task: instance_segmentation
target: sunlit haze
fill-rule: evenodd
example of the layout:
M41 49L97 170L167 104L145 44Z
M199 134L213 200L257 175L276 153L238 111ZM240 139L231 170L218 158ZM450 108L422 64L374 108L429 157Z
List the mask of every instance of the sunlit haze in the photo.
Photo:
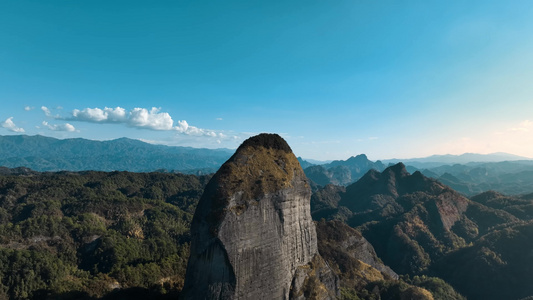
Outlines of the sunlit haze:
M275 132L283 136L298 156L320 160L343 159L365 152L370 159L407 158L446 154L505 152L533 158L533 1L336 1L187 1L157 2L135 1L2 1L0 9L0 135L20 134L104 140L126 137L158 144L214 148L235 148L246 138L259 132Z

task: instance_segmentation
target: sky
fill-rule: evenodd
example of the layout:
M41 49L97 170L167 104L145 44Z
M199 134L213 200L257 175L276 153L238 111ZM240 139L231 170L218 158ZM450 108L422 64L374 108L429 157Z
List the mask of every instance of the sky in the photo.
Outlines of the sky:
M244 139L262 132L278 133L287 140L296 155L317 160L345 159L364 152L370 159L412 158L440 154L484 153L505 152L533 158L533 1L369 1L363 0L307 1L33 1L0 1L0 135L20 134L105 140L127 137L158 144L212 148L236 148Z

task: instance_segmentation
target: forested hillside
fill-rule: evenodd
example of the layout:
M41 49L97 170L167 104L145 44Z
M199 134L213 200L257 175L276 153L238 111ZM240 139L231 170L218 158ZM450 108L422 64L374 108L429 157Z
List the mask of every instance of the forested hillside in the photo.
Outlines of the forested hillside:
M177 171L188 173L214 173L224 161L228 159L233 151L226 149L210 149L157 145L147 143L137 140L125 138L106 141L96 141L85 139L58 139L42 136L13 135L15 136L0 136L0 166L13 168L24 167L37 171L82 171L86 170L113 171L149 172L158 170Z
M0 299L24 299L33 298L68 299L110 297L120 297L131 292L139 298L171 296L175 299L182 285L188 256L189 228L196 204L209 177L200 176L152 173L105 172L92 172L72 173L63 172L21 176L0 176ZM111 293L117 287L119 292Z
M177 299L184 283L187 260L189 256L190 226L195 208L209 177L177 174L116 172L78 172L40 173L25 169L4 169L0 179L0 299ZM318 223L319 251L342 279L342 299L393 299L415 295L422 299L447 299L460 296L447 284L438 278L400 278L377 257L371 245L363 239L360 233L344 224L322 221Z
M189 254L190 226L197 203L210 176L202 176L156 173L106 172L74 172L40 173L25 169L3 169L0 178L0 299L156 299L177 298L182 288ZM463 299L457 290L470 299L518 299L533 295L527 280L533 275L529 260L532 242L531 227L533 215L532 196L507 196L494 192L487 192L468 199L442 184L419 173L409 174L401 164L381 172L370 171L359 181L347 187L329 185L316 191L311 198L312 215L317 222L318 250L341 279L342 299L397 299L401 297L414 297L418 299Z
M507 196L491 191L476 196L469 199L445 185L418 172L410 174L403 164L397 164L381 172L371 170L357 182L345 188L327 186L316 191L311 199L314 217L340 220L360 231L373 246L378 256L398 274L413 276L434 276L444 279L469 299L520 299L533 295L533 290L529 283L533 268L530 258L533 240L532 230L533 216L532 210L533 204L531 195L519 196Z

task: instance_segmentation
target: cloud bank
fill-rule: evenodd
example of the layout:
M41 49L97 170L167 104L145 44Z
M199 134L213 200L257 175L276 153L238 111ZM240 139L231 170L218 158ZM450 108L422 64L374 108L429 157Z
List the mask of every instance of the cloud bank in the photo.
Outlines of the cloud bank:
M183 134L192 135L216 137L222 135L210 130L202 129L188 124L186 120L180 120L175 123L169 113L164 112L160 112L160 108L153 107L149 110L145 108L135 108L128 111L121 107L112 108L104 107L103 109L99 108L94 108L74 109L71 116L65 120L88 122L95 123L108 123L123 124L127 126L135 128L162 131L176 131ZM51 112L44 106L42 108L46 116L51 116Z
M10 131L14 132L21 133L25 132L25 130L15 125L16 124L12 121L13 117L8 117L4 122L0 123L0 125Z

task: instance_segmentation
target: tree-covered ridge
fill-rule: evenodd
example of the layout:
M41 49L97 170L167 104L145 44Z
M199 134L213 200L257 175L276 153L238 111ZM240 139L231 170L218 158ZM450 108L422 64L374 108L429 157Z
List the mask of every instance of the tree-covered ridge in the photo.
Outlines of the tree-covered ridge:
M520 161L507 161L484 163L472 163L464 164L444 165L427 169L420 167L420 171L425 175L436 179L449 186L455 190L468 196L473 196L477 194L491 190L506 194L515 195L524 194L533 192L533 187L531 184L533 177L533 161L529 160L524 160Z
M327 221L321 219L317 224L317 233L318 247L321 254L332 268L340 276L341 299L348 300L363 299L367 300L404 299L431 300L435 299L442 300L459 300L466 299L443 280L439 278L424 276L417 276L411 277L407 275L399 276L382 262L377 256L372 246L364 238L360 232L337 220Z
M412 276L436 276L449 282L457 291L471 299L520 299L533 295L529 280L532 276L531 249L533 213L532 195L508 196L492 191L468 199L450 188L417 172L411 174L400 164L389 168L382 172L370 171L357 182L345 188L330 186L318 189L311 199L312 213L314 217L340 220L360 231L373 246L378 256L397 273Z
M63 170L74 171L96 170L103 171L114 171L149 172L158 170L179 171L189 173L195 173L199 172L206 174L216 171L230 156L233 151L226 149L207 149L149 144L138 140L123 138L107 141L96 141L78 138L74 139L58 139L41 136L14 135L16 136L0 136L0 165L11 168L24 167L39 171L59 171Z
M159 297L177 294L182 285L188 256L189 242L189 228L197 202L209 177L174 174L114 172L89 172L75 173L63 172L21 176L0 176L0 299L57 298L71 298L112 296L111 291L119 286L124 294L131 288L136 288L135 296L148 295Z

